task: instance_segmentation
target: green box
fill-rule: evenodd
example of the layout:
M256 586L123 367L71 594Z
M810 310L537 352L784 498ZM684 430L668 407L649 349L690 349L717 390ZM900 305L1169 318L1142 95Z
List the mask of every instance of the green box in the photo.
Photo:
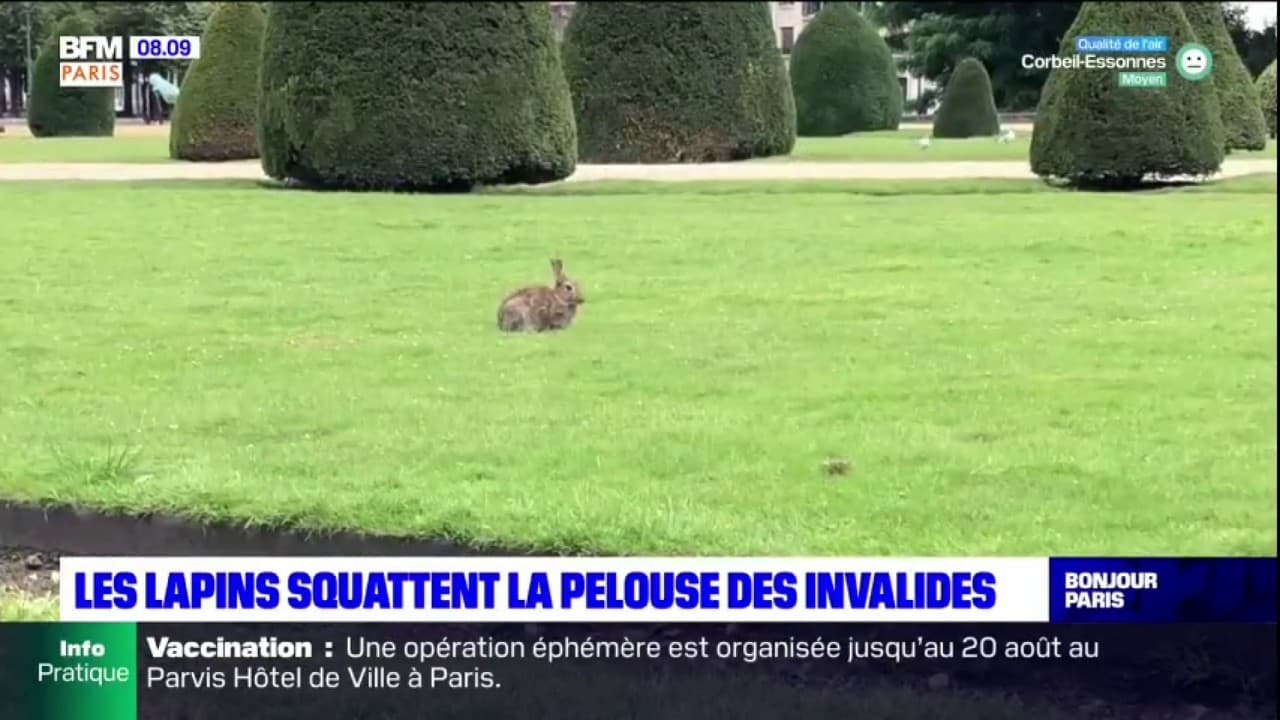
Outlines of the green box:
M1120 72L1118 76L1119 87L1140 88L1165 88L1167 85L1167 74L1164 72Z
M47 623L0 623L0 717L28 720L136 720L137 706L136 655L136 625L130 624Z

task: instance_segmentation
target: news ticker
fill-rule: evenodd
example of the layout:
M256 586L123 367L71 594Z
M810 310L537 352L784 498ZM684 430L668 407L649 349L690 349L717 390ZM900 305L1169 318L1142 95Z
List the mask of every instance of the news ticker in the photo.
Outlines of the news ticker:
M0 717L58 720L119 720L210 717L295 718L660 718L894 717L1071 718L1275 718L1275 625L971 624L554 624L550 625L409 623L373 624L135 624L0 624ZM972 708L938 690L953 690L963 697L987 698Z
M121 87L123 83L123 64L126 58L136 61L147 60L194 60L200 58L200 37L196 36L115 36L59 36L59 73L61 87Z
M1201 623L1276 623L1277 567L1276 558L863 558L369 557L63 557L60 562L60 618L76 622L374 622L511 623L760 622Z

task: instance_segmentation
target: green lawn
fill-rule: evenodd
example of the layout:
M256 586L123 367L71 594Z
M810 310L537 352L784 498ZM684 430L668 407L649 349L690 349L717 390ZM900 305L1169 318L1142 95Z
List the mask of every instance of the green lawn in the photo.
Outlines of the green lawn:
M919 139L932 135L928 129L860 133L841 137L821 138L799 138L792 153L788 157L765 160L769 162L786 161L835 162L856 161L879 162L996 161L1026 161L1029 156L1030 132L1022 132L1010 143L1000 143L994 138L984 138L957 140L931 139L928 149L921 149L918 144Z
M962 140L933 140L928 150L920 150L916 140L929 134L929 130L900 130L866 133L834 138L800 138L790 156L768 159L762 162L808 161L841 162L1019 161L1028 158L1030 132L1021 132L1012 143L1000 143L990 138ZM109 163L169 163L167 136L127 136L112 138L68 138L40 139L0 136L0 163L96 162ZM1231 158L1276 158L1276 142L1272 140L1265 151L1232 153Z
M57 621L59 613L58 599L54 597L31 597L11 590L0 589L0 623L11 622L38 622Z
M918 143L919 139L932 135L928 129L860 133L836 138L799 138L790 156L765 161L887 162L1026 161L1029 156L1031 132L1018 130L1013 141L1004 144L993 138L955 139L931 139L928 149L921 149ZM1232 152L1231 158L1276 158L1276 142L1272 139L1265 150L1254 152Z
M554 549L628 553L877 555L1272 554L1276 546L1276 196L1274 176L1185 191L1126 194L1054 193L1035 183L924 183L921 194L876 195L869 184L680 186L649 194L642 183L437 197L276 191L245 183L106 184L12 183L0 186L6 238L0 256L0 497L318 528L350 528ZM505 336L495 330L496 301L511 287L546 280L553 252L584 285L589 301L573 329L557 335ZM849 475L827 476L822 465L832 455L852 461Z
M165 163L172 162L168 157L168 136L125 136L106 138L38 138L0 135L0 164L9 163Z

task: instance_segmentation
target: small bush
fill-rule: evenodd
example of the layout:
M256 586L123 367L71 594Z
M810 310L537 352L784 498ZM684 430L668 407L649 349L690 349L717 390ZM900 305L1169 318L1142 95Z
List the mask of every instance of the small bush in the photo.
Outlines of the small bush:
M965 58L956 67L946 87L942 102L934 121L933 136L941 138L966 138L978 136L994 136L1000 131L999 122L990 79L984 65L975 58Z
M56 25L39 53L34 65L28 112L28 127L34 137L111 136L114 131L115 116L114 101L115 88L65 88L60 86L59 35L95 35L93 23L85 15L70 15Z
M831 3L825 6L805 28L796 42L790 61L790 75L795 94L798 134L802 136L838 136L852 132L897 129L903 110L903 99L892 54L886 43L874 27L851 4Z
M187 72L173 113L170 131L170 155L176 159L210 161L258 158L256 134L257 83L260 64L265 17L259 4L250 2L217 3L211 13L201 43L201 57L192 63Z

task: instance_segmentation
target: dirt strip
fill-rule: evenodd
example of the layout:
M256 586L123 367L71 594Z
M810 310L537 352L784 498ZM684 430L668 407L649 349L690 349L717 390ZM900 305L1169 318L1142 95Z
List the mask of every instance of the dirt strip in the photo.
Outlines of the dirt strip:
M60 554L94 556L388 556L414 557L435 556L522 556L530 553L506 548L480 549L440 540L382 537L349 532L319 533L228 524L205 524L167 515L133 516L113 515L71 507L50 507L0 502L0 547L30 547Z
M9 590L14 590L24 595L39 597L51 597L57 594L59 579L58 573L59 559L57 554L37 551L26 548L8 548L0 547L0 593Z

